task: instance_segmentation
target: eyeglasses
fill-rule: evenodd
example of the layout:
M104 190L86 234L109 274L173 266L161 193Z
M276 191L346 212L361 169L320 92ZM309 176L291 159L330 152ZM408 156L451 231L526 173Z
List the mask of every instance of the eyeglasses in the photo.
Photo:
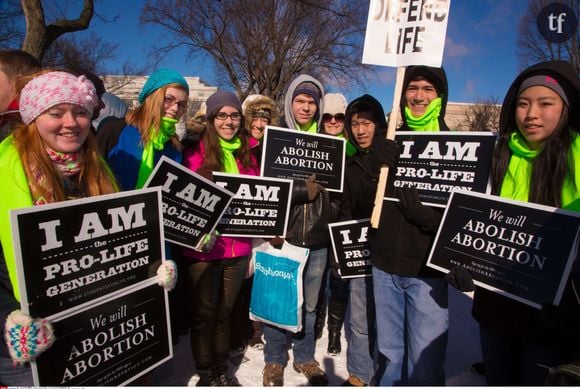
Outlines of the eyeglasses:
M164 104L169 107L173 106L173 105L177 104L179 109L183 110L187 109L188 105L188 101L180 101L178 100L174 97L170 95L166 95L164 98Z
M219 120L226 120L228 117L232 119L232 121L237 121L241 120L242 115L238 112L234 112L230 114L229 114L225 112L218 112L215 117Z
M345 114L341 113L336 114L332 115L332 114L325 113L322 118L323 122L331 122L333 118L338 122L344 122L345 120Z

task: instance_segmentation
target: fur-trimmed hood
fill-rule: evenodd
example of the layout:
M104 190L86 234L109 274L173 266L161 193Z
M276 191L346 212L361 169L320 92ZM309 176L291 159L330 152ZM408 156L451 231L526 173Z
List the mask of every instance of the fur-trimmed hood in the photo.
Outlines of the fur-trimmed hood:
M280 118L279 110L275 102L269 97L262 95L251 95L243 102L243 114L245 119L246 127L249 129L255 116L259 116L261 110L268 115L270 119L270 125L277 126L279 122L279 116Z

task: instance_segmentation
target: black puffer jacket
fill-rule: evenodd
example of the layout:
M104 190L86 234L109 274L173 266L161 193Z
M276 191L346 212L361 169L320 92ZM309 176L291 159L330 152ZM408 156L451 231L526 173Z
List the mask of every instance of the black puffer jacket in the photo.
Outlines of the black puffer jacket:
M442 273L429 268L425 264L439 223L441 219L443 209L424 206L424 222L421 226L407 219L397 203L384 201L378 229L372 231L370 238L371 260L372 264L384 272L410 277L421 276L432 276L443 277ZM442 100L442 105L439 118L439 126L441 131L449 130L444 120L445 109L447 102L448 86L445 74L442 69L423 66L409 66L406 70L403 86L403 92L414 77L421 75L433 82ZM412 130L407 126L405 115L403 114L403 124L397 131L407 131ZM385 195L389 197L396 197L391 193L387 192L392 185L387 185L387 191ZM405 102L403 97L401 101L401 112L404 112ZM389 174L389 180L394 179L394 174Z

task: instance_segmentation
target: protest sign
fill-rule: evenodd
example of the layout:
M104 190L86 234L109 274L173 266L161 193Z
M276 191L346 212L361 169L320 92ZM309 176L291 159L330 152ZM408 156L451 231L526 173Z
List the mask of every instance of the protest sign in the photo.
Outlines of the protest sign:
M370 227L370 219L364 219L332 223L328 224L334 256L334 259L339 266L338 272L342 279L372 276L372 266L370 260L370 250L368 244L368 235Z
M114 387L126 384L170 359L173 353L170 332L167 292L153 281L143 287L130 290L70 315L52 322L57 339L53 345L38 357L32 365L35 386L85 386L89 387L104 386Z
M558 306L573 262L577 258L578 243L580 231L580 213L529 203L525 203L472 192L454 192L451 196L430 254L427 265L446 273L454 267L460 266L470 271L475 284L537 308L546 302Z
M93 300L145 280L155 273L159 260L164 258L161 217L161 195L158 187L93 197L13 210L11 216L14 246L22 310L33 317L46 317L85 304Z
M236 174L214 173L216 184L234 193L234 197L218 223L217 229L222 236L265 237L285 236L289 214L293 181L284 179L268 178Z
M419 64L435 67L441 67L442 58L450 5L450 0L370 0L369 12L363 52L363 63L399 67Z
M163 156L157 164L144 187L151 187L160 186L162 195L162 206L165 235L165 240L190 248L195 248L206 234L214 230L220 218L228 206L234 194L228 191L170 159Z
M388 185L388 193L392 194L395 187L417 187L420 199L425 204L442 207L446 205L450 193L454 190L464 190L484 193L488 192L488 181L492 156L496 138L495 134L488 132L439 132L435 133L425 132L402 131L396 133L395 139L401 147L401 152Z
M321 134L313 134L301 131L286 129L277 127L267 126L263 143L263 155L260 176L290 179L303 180L316 173L316 181L330 191L342 192L345 157L345 143L344 139L333 136Z

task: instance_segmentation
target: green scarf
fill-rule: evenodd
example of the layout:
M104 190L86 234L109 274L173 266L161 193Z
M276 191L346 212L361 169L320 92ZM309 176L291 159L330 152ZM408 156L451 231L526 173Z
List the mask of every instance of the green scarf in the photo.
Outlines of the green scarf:
M223 157L224 173L239 174L239 170L237 164L234 154L234 152L241 147L241 142L240 138L236 136L232 140L228 141L220 137L219 139L219 143L222 150Z
M513 152L509 162L508 167L501 186L500 193L501 197L527 202L529 197L530 182L533 166L533 160L541 153L542 149L530 149L524 138L518 130L511 134L508 144L509 149ZM574 178L569 173L565 179L562 188L562 208L580 211L580 136L575 136L572 142L569 154L569 157L574 159Z
M425 114L418 118L415 118L412 114L410 108L406 106L405 109L405 114L406 120L408 127L415 131L429 131L434 132L439 131L439 117L441 110L442 105L442 101L441 96L431 101L431 102L427 107Z
M318 124L315 119L309 125L305 125L305 126L298 125L301 131L306 131L304 132L312 133L316 134L318 131Z
M150 141L144 147L136 185L136 189L141 189L147 180L154 167L154 160L155 150L163 150L165 144L175 133L178 120L166 117L161 117L160 130L158 131L151 129L153 135Z

